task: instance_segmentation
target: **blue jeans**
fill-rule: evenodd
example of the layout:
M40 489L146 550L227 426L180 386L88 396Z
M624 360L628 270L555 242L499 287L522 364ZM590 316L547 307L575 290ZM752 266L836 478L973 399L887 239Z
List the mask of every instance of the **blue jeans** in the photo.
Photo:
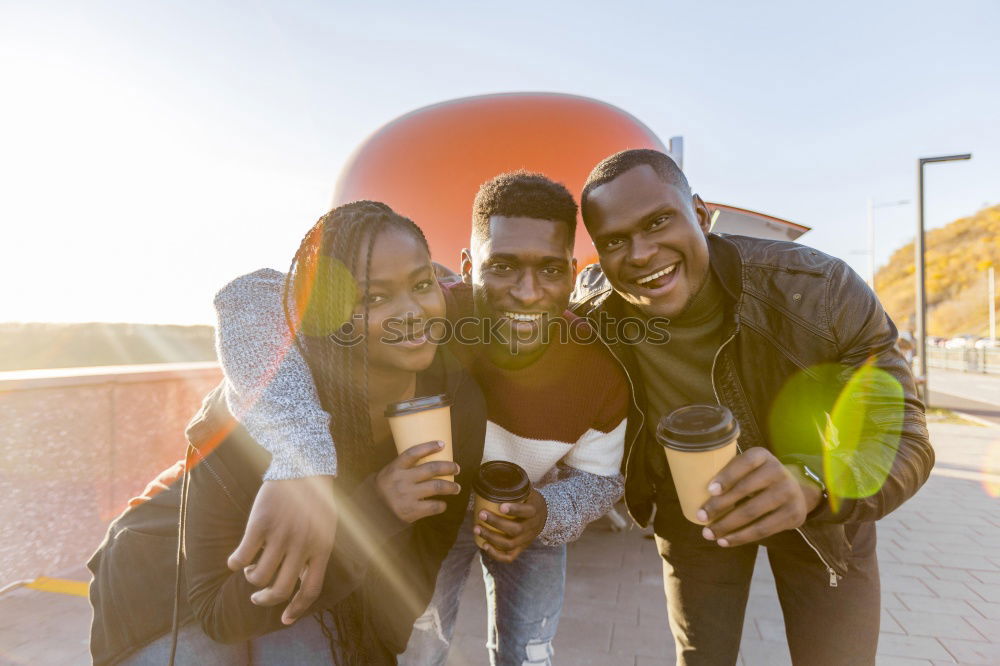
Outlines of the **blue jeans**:
M239 666L252 664L256 666L276 666L286 664L328 666L331 662L331 647L315 614L302 618L290 627L264 635L244 643L226 644L216 642L206 635L196 623L182 626L179 632L175 664L179 666ZM172 637L169 633L144 647L121 662L121 666L164 666L169 660ZM332 624L327 616L328 627L334 631Z
M498 563L483 553L480 558L487 595L488 611L487 647L492 666L551 665L553 650L551 643L556 633L564 595L566 566L566 545L550 547L536 542L527 547L513 563ZM473 539L473 513L468 512L454 545L445 559L439 572L433 597L425 613L416 622L405 652L399 658L400 666L439 666L445 663L453 635L461 595L474 559L481 553Z

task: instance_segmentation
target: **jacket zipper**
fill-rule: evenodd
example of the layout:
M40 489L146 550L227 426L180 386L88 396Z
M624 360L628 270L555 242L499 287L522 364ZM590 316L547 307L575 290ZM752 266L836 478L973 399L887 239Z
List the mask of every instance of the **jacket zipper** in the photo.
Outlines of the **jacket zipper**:
M639 426L628 449L625 461L625 467L626 473L629 468L629 464L635 445L638 440L645 422L645 416L643 411L639 406L635 398L635 388L627 368L614 352L609 344L603 340L603 338L598 334L597 337L607 349L609 353L616 361L622 369L630 386L630 395L631 401L639 417Z
M735 338L736 332L734 331L719 347L713 357L710 373L710 378L714 395L718 405L722 406L721 400L718 393L715 382L715 370L718 359L724 347L730 343ZM737 448L738 452L742 453L742 450L737 440Z
M839 576L826 560L815 545L807 538L800 528L794 528L805 542L816 554L829 574L829 587L838 587L838 580ZM711 379L713 391L717 402L721 407L722 405L715 383L715 375L716 363L724 347L735 338L735 331L728 339L723 342L717 350L713 359L711 370ZM737 449L739 453L744 452L737 441Z
M838 588L838 580L840 577L832 567L827 562L820 552L809 540L799 528L795 528L805 542L816 554L826 568L829 575L829 587Z
M629 464L634 446L644 426L645 416L635 399L635 388L627 367L604 340L601 335L596 336L602 342L616 361L621 366L630 385L632 403L640 417L640 424L632 443L629 447L625 462L625 471L629 470ZM795 528L806 544L814 551L829 574L829 587L837 587L839 576L822 555L819 550L805 535L800 528ZM713 392L718 405L722 406L715 380L715 371L717 362L722 350L736 337L736 330L718 348L713 358L710 375ZM742 453L742 448L737 441L737 452ZM596 310L599 305L592 305L590 312Z

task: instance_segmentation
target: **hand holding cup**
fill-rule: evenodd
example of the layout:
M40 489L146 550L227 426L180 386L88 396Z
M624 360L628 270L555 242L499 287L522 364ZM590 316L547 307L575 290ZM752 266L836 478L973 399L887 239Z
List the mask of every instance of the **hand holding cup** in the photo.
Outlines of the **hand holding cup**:
M538 499L544 507L544 500L538 493L532 504L527 504L533 493L530 480L524 470L520 466L507 461L495 460L482 463L473 486L474 494L474 509L476 520L474 541L479 548L486 550L491 554L500 552L504 545L514 545L510 540L510 532L514 532L518 540L517 544L521 546L522 526L516 524L518 518L529 516L535 518L538 512ZM491 553L487 546L486 536L491 532L496 535L501 535L490 541L495 544ZM485 512L487 519L481 518ZM512 557L505 561L513 561Z
M438 439L443 443L442 447L431 452L422 462L434 460L453 461L451 424L450 399L444 394L421 397L389 404L383 413L389 423L398 454L403 452L420 443ZM440 477L448 481L454 481L454 475L444 475Z
M709 483L707 490L711 496L699 511L698 520L709 525L703 529L703 536L723 547L736 546L760 540L779 532L800 527L810 511L818 505L823 497L819 487L804 478L795 467L782 464L771 452L761 447L754 447L737 456Z
M664 447L672 478L677 491L683 515L690 521L697 524L705 524L709 521L700 512L705 502L710 499L709 485L712 480L738 453L737 443L740 431L738 423L729 409L723 406L696 404L681 407L664 416L657 425L656 438Z
M419 444L408 449L377 473L376 484L380 496L399 519L410 524L422 518L443 513L446 509L446 502L435 497L460 494L460 485L441 477L452 477L459 473L459 467L455 462L438 460L427 462L420 462L426 457L441 451L445 445L442 441L432 441Z
M536 490L532 489L524 502L505 502L499 505L500 515L485 509L479 510L476 517L479 523L474 528L475 535L484 542L481 547L495 560L508 563L513 561L541 534L547 519L547 507L544 497Z

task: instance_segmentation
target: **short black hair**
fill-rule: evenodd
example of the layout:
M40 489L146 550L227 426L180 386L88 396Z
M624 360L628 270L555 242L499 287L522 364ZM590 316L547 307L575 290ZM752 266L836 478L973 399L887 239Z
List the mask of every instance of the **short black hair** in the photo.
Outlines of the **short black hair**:
M586 209L588 198L593 190L613 180L624 173L638 166L648 165L667 183L675 186L686 194L691 195L691 189L686 177L676 163L665 153L651 149L632 149L619 152L604 159L593 168L586 181L581 194L581 207L585 224L587 217Z
M563 185L541 174L521 170L503 173L481 184L474 201L472 220L472 238L480 240L489 237L489 221L492 216L523 217L561 222L567 225L571 246L576 232L578 207L570 191Z

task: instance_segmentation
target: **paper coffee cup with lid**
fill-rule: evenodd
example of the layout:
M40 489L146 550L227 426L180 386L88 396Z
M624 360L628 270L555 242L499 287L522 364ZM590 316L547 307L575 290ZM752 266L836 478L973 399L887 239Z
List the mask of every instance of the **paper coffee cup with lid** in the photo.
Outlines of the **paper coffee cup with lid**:
M453 461L453 456L450 407L451 402L446 395L442 394L416 398L389 404L383 413L388 420L398 455L421 443L438 440L444 442L444 447L439 451L420 459L419 464L434 461ZM454 475L443 475L435 478L454 481Z
M509 520L517 520L516 518L501 513L500 505L504 503L522 503L527 499L531 491L530 479L524 469L512 462L498 460L482 463L473 486L474 496L474 516L476 524L482 528L497 532L501 532L478 519L480 512L484 510ZM477 534L473 539L479 548L483 548L487 542Z
M682 406L661 418L656 430L656 438L664 448L683 514L690 521L697 524L706 524L697 519L697 512L711 496L707 488L713 478L737 453L737 442L740 432L739 425L730 410L724 406L703 404Z

